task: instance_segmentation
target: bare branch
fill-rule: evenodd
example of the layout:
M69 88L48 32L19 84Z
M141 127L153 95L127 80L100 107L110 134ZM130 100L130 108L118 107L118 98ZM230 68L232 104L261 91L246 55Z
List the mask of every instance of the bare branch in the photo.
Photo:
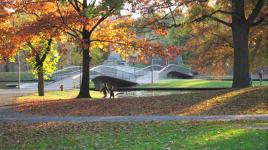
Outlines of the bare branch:
M264 6L265 0L258 0L258 1L255 7L250 15L247 20L248 25L252 25L254 21L257 17L263 6Z
M78 14L81 14L81 10L77 2L77 0L73 1L74 0L68 0L68 1L76 11Z
M207 15L204 15L200 17L193 20L192 22L200 22L206 19L207 18L211 18L213 20L223 24L229 27L232 27L232 24L218 18L213 16L215 14L219 12L222 12L230 14L228 13L230 12L220 11L222 10L219 10L215 11Z
M176 20L174 15L171 9L170 4L168 4L168 6L170 13L172 17L172 19L174 23L175 26L176 24Z
M107 40L93 39L94 40L90 40L90 42L98 42L111 43L117 44L121 45L130 46L130 44L123 43L116 41Z
M115 10L115 8L111 8L111 10L107 12L107 14L102 16L97 22L91 29L91 30L89 31L91 35L97 27L107 18L108 18L111 13Z
M258 25L264 21L264 18L260 18L259 20L251 24L250 27L253 27Z
M48 45L45 51L45 52L40 60L42 62L44 62L47 56L51 49L52 39L51 37L48 41Z
M76 36L79 36L79 34L78 33L80 33L81 34L81 32L68 26L68 24L66 22L61 12L58 2L55 3L57 4L57 9L59 14L60 14L60 16L63 23L67 28L76 34ZM79 32L77 33L77 32Z
M232 27L232 24L218 18L213 16L207 16L210 18L214 20L227 26Z

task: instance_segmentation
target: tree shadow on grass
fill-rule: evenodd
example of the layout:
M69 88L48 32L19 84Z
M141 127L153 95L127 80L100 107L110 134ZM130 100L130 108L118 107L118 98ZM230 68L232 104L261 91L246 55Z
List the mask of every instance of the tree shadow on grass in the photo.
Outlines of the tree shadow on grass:
M214 97L200 102L198 104L192 105L192 106L181 111L179 114L186 115L223 115L244 114L259 114L268 113L268 89L267 87L259 88L253 88L237 89Z
M256 114L259 110L263 113L267 113L268 107L267 103L268 91L268 87L259 87L257 88L233 89L214 91L205 91L178 95L174 95L151 97L126 98L110 99L105 99L96 101L82 100L76 99L60 101L43 102L39 102L28 104L26 103L18 106L16 110L37 115L68 116L111 116L109 115L117 116L140 115L226 115L250 113Z

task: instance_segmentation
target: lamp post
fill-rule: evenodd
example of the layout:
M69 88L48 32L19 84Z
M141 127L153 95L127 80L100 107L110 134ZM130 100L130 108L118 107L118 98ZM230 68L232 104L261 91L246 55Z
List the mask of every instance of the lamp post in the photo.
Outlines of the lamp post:
M17 80L18 84L17 82L18 86L17 86L19 90L20 88L20 79L21 81L20 76L20 56L19 49L17 54L18 66L18 82ZM13 18L12 22L12 26L15 27L15 21Z
M80 80L79 78L80 85L81 87L82 77L82 64L80 64Z
M20 74L20 54L18 50L17 60L18 58L18 89L20 89L20 81L21 83L20 79L21 81L20 77L21 79Z
M152 57L151 62L151 83L154 83L154 75L153 71L154 67L153 64L154 66L153 62L154 64L154 59Z

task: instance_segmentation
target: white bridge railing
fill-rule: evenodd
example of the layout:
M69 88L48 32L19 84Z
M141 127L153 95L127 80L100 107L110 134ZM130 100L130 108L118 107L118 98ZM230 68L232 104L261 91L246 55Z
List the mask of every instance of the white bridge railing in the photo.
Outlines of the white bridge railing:
M114 66L102 65L94 67L90 69L90 79L93 79L99 76L106 76L123 80L136 83L138 78L139 79L143 78L148 78L152 72L152 71L157 72L158 76L158 78L165 78L169 72L173 71L182 73L183 74L191 76L193 75L191 71L191 69L181 65L171 64L167 66L163 66L155 64L152 67L152 65L145 67L141 69L134 67L118 65L120 66ZM58 81L63 79L72 77L74 87L78 87L80 85L81 75L81 67L79 66L70 66L72 67L65 68L61 70L56 71L52 76L52 80Z

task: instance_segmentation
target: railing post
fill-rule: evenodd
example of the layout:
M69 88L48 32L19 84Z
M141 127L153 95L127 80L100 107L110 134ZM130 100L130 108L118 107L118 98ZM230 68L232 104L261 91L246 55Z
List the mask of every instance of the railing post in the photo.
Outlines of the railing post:
M153 72L153 59L152 57L151 64L151 83L155 82L152 80L154 79Z

